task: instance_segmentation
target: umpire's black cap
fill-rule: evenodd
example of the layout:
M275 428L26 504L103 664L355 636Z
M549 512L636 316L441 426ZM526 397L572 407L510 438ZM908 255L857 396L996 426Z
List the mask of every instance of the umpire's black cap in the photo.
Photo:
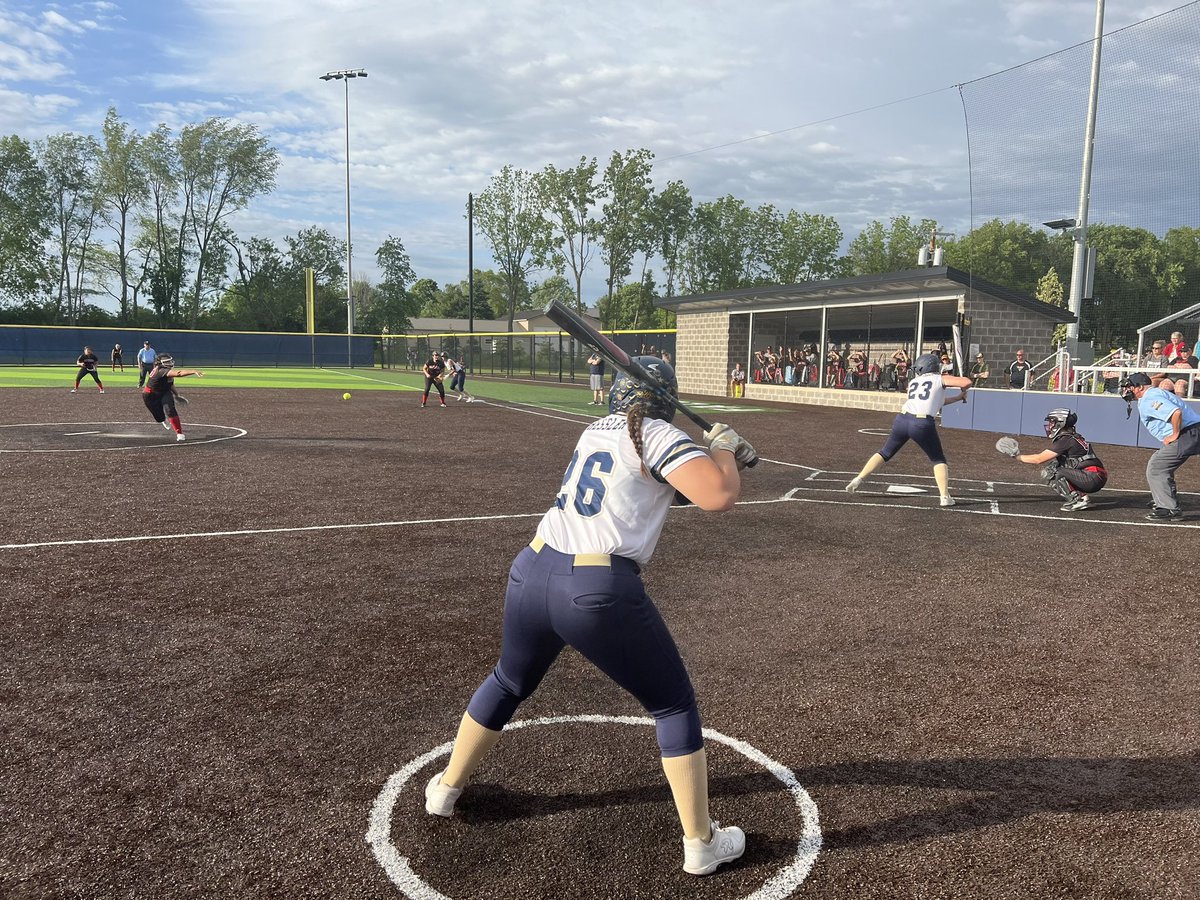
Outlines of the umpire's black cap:
M1137 372L1129 374L1126 379L1126 383L1131 386L1150 386L1152 382L1149 376L1143 373Z

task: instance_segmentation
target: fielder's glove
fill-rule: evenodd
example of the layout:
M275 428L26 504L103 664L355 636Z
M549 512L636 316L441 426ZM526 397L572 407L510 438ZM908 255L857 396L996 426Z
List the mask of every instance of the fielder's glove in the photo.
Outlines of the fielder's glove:
M750 443L740 436L729 426L725 424L716 424L703 434L711 451L726 450L733 454L739 469L755 465L759 459L756 452Z
M1018 442L1013 438L1009 436L1004 436L997 440L995 447L998 452L1004 455L1014 458L1018 456L1020 452Z

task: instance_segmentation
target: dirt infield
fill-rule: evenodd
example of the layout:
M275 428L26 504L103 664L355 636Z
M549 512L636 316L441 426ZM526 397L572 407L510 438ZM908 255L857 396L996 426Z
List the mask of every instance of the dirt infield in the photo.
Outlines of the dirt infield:
M1195 897L1200 878L1200 607L1194 560L1200 541L1200 461L1179 472L1189 518L1177 526L1145 523L1145 450L1099 447L1112 473L1104 509L1065 515L1032 469L996 455L993 435L943 431L958 507L939 510L925 458L910 446L854 496L841 487L882 441L888 414L803 407L740 413L730 419L765 458L746 478L742 504L726 515L674 509L645 578L689 665L708 729L714 815L748 831L746 858L705 880L684 875L679 833L650 726L603 717L644 717L638 705L568 650L517 718L602 717L525 725L506 734L447 821L424 815L420 794L472 691L495 662L506 569L551 501L587 411L587 391L575 387L579 414L483 403L420 410L412 393L380 393L345 404L333 392L197 390L183 412L189 440L177 446L128 392L6 391L0 453L9 512L0 534L3 593L0 897L396 897L503 898L746 897L771 882L777 898ZM809 811L763 758L794 774Z

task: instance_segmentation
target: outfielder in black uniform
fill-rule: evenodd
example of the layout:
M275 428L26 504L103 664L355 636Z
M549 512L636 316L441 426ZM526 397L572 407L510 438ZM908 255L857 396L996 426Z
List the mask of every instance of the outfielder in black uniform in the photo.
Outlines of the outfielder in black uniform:
M174 359L169 355L159 355L143 389L143 400L154 419L165 427L175 430L177 441L184 441L185 437L175 404L174 378L192 376L202 377L204 373L198 370L174 369Z
M440 404L441 408L446 408L445 395L443 381L446 370L446 365L439 352L434 351L424 365L423 369L425 377L424 389L420 406L425 409L431 387L435 386L440 397Z
M115 344L111 352L112 368L114 373L119 365L122 373L124 369L123 362L123 352L120 344Z
M1089 444L1076 430L1077 414L1068 408L1058 408L1049 412L1045 418L1045 433L1051 442L1050 447L1036 454L1021 454L1016 457L1020 462L1032 465L1044 465L1042 477L1065 501L1061 511L1081 511L1089 508L1089 495L1098 491L1106 485L1108 474L1101 461Z
M82 378L86 375L90 375L97 384L100 393L104 393L103 385L96 371L98 358L90 346L85 346L82 353L77 360L78 370L71 393L76 393Z

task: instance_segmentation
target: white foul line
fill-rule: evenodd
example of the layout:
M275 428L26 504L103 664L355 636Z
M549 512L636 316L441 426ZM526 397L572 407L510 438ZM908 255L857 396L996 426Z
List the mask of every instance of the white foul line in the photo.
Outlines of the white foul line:
M169 534L158 534L105 538L51 541L20 544L0 544L0 550L14 550L61 546L73 546L95 544L110 544L160 540L176 540L188 538L202 538L261 535L408 526L462 522L478 522L537 517L544 515L544 511L535 513L509 514L487 516L405 520L363 523L351 523L336 525L321 525Z
M783 784L795 803L804 825L792 859L744 900L782 900L792 894L808 876L823 843L816 804L790 769L770 758L751 745L705 727L702 731L704 738L727 746L764 768ZM401 792L414 775L431 762L450 752L454 742L447 742L418 757L390 776L373 804L365 837L375 856L393 884L412 900L451 900L423 881L413 870L407 857L402 856L390 838L392 815ZM653 718L586 714L511 721L504 729L510 731L525 727L582 722L586 723L655 726Z

